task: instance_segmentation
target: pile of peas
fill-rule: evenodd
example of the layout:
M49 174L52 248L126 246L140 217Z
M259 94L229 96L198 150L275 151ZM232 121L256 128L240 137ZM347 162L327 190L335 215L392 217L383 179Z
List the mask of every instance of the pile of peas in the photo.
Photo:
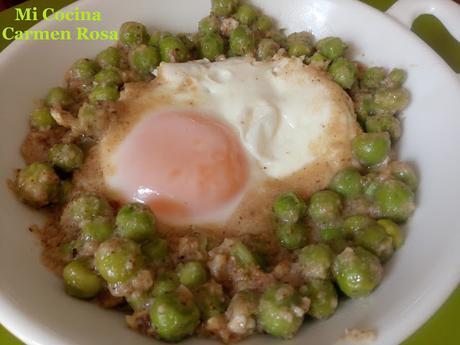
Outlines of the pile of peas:
M30 115L31 132L51 133L63 125L57 122L52 112L69 112L75 120L67 131L78 130L79 135L50 146L45 160L33 162L18 172L15 183L17 194L22 201L35 208L52 207L62 210L60 225L75 236L61 248L65 265L62 271L66 292L70 295L82 299L92 299L106 291L124 299L135 313L146 312L156 337L169 341L178 341L196 332L199 325L243 305L264 332L280 338L291 338L300 327L306 314L316 319L328 318L336 311L340 293L352 298L364 297L376 289L382 278L382 266L405 241L399 224L406 221L414 209L414 194L418 183L416 174L408 164L390 160L391 147L401 137L401 126L398 115L408 105L409 93L402 87L407 75L397 67L389 72L380 67L367 68L346 58L347 45L338 37L327 37L316 42L309 32L298 32L285 36L282 30L277 29L273 20L249 4L233 0L211 0L212 12L199 22L197 34L175 34L158 31L149 34L145 26L134 21L121 25L119 43L100 52L95 59L80 59L73 64L67 75L67 87L57 87L50 89L44 101ZM270 60L276 53L301 58L307 64L323 70L353 98L357 118L363 130L352 142L352 151L356 164L337 173L326 190L318 191L305 200L291 191L274 200L273 211L276 219L274 233L280 245L295 258L292 264L300 269L303 281L301 287L278 282L261 293L247 290L229 296L213 278L204 261L196 260L173 264L168 243L157 234L154 215L146 206L137 203L127 204L116 210L102 196L73 189L72 174L83 165L85 157L84 138L96 138L104 125L103 114L108 104L117 100L125 82L151 80L153 71L162 62L182 62L204 58L213 61L226 57L251 55L260 60ZM260 259L242 241L236 241L229 253L243 269L261 268ZM310 303L309 308L304 305L307 298Z

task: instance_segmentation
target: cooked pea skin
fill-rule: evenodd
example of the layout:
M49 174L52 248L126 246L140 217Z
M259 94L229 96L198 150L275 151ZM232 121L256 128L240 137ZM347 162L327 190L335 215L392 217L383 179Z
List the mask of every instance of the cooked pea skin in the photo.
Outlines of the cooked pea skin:
M63 271L63 279L66 285L66 292L70 295L78 298L85 299L91 298L97 295L101 291L103 286L101 278L94 272L84 262L75 260L66 265Z
M314 193L311 197L308 208L308 213L312 220L317 223L329 223L334 221L339 215L341 211L342 207L342 202L340 197L338 193L331 191L325 190Z
M148 39L148 34L146 29L144 25L140 23L134 22L127 22L122 24L119 34L120 36L120 41L125 47L133 48L139 45L147 43Z
M378 258L363 248L358 247L352 248L348 247L340 254L335 259L332 267L332 271L335 279L341 290L348 296L352 298L356 298L366 296L372 292L378 285L382 278L382 272L383 270Z
M193 299L193 297L185 296L176 292L177 293L164 294L155 298L150 310L150 318L158 336L167 341L178 341L192 334L200 321L200 312Z
M310 307L307 314L316 319L324 319L330 317L335 311L338 305L338 296L336 290L334 286L330 280L312 279L307 282L300 290L300 294L307 296L310 300Z
M391 142L388 133L364 133L358 136L353 140L352 147L352 151L354 156L362 165L366 166L370 166L379 164L383 162L388 156L391 146Z
M275 232L280 243L284 247L290 250L298 249L305 245L307 241L307 228L305 224L297 223L292 223L282 222L277 224Z
M361 194L362 190L361 175L356 169L352 168L347 168L337 173L329 184L331 189L345 197L352 198L357 196Z
M19 172L16 179L16 190L20 198L25 202L35 207L40 207L45 206L57 199L60 184L60 180L53 169L48 164L44 163L35 162L21 170Z
M276 218L282 222L295 223L299 220L305 215L307 207L304 200L303 200L293 192L289 192L278 196L274 203L273 208Z
M80 168L83 163L84 158L84 154L82 150L78 146L74 144L56 144L49 149L48 156L49 160L52 165L59 169L66 172L70 172L79 168Z
M116 217L117 233L122 237L130 239L139 242L146 240L153 236L156 232L155 217L149 208L142 204L139 203L125 204L118 212Z
M302 324L305 311L301 297L297 291L292 286L285 284L279 284L271 287L266 290L261 297L259 307L259 322L264 331L273 336L287 339L292 338Z
M374 197L375 204L381 217L389 218L397 222L405 221L411 215L415 208L414 195L411 189L407 185L400 181L394 180L388 180L379 185L376 190Z
M242 25L232 31L230 38L230 52L237 56L242 56L253 53L255 49L255 38L253 32L247 27Z
M206 270L203 266L201 262L195 261L191 261L186 263L180 267L178 272L179 280L182 284L190 288L195 287L206 282L208 274Z
M317 42L316 47L320 54L327 58L327 59L334 60L338 58L343 56L347 47L345 43L343 43L341 39L337 37L327 37Z
M304 275L306 279L328 279L330 276L330 269L334 258L334 254L330 248L325 244L312 244L303 248L299 253L298 258L298 262L302 267Z
M339 57L329 66L329 72L334 80L341 86L345 89L350 89L356 81L357 75L357 69L355 65L351 62L344 58Z
M51 116L49 108L45 107L35 109L31 114L30 117L30 126L41 131L48 130L52 128L57 126L57 124L53 117Z
M102 243L98 248L95 254L95 266L101 276L110 284L121 283L125 282L136 274L141 267L143 262L140 249L138 245L130 240L113 238Z

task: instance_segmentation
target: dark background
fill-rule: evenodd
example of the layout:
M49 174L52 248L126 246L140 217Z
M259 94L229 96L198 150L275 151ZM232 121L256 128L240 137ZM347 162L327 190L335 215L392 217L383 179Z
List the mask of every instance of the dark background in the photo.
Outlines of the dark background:
M1 11L8 8L12 6L14 6L25 1L26 0L0 0L0 11Z

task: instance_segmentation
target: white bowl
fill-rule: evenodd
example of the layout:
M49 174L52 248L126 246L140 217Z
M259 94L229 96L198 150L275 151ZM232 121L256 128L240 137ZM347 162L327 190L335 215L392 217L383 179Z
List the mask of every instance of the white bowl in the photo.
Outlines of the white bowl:
M293 0L289 1L257 0L254 3L276 18L288 31L311 30L316 36L337 35L351 43L353 56L365 63L406 68L409 74L407 86L412 96L411 104L405 113L403 137L400 144L400 159L415 162L421 177L417 209L408 227L407 242L387 266L385 279L379 288L368 298L343 303L331 319L321 322L308 322L291 344L333 344L347 328L375 329L378 334L376 344L395 344L404 339L429 317L460 281L460 222L459 218L460 174L460 84L448 66L411 32L391 18L356 1L348 0ZM42 266L39 259L41 249L35 238L27 230L28 225L40 220L39 216L19 203L3 182L14 175L12 170L23 165L18 149L26 133L28 116L33 107L32 99L43 97L48 88L62 83L64 72L78 57L91 57L111 42L85 41L53 41L47 42L29 41L14 43L0 55L0 79L2 83L0 94L0 187L0 321L26 343L41 345L75 345L152 344L152 340L128 330L121 315L66 296L59 280ZM132 20L143 22L151 29L157 28L174 31L195 31L198 21L209 12L209 0L168 0L108 1L88 0L67 7L102 11L102 22L41 22L34 29L74 29L79 26L108 30L117 29L122 22ZM443 1L430 0L442 10L459 32L460 15L443 6ZM275 344L280 340L259 336L247 340L251 344ZM415 2L405 0L406 10L400 10L402 20L408 21ZM203 340L191 339L189 344L203 344Z

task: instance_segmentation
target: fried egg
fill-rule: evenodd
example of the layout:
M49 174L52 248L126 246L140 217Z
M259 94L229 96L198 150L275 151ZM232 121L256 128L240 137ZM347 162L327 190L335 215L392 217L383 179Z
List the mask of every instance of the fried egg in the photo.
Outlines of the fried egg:
M326 186L330 178L339 170L351 162L351 141L359 131L349 96L323 72L304 64L298 59L285 57L261 63L250 58L232 58L217 62L203 60L184 63L162 63L157 70L157 76L152 82L127 84L120 98L118 113L99 144L98 153L106 191L111 197L123 202L137 201L149 205L161 223L170 228L188 228L192 226L227 234L236 232L251 233L264 232L271 219L271 205L276 194L289 190L294 190L305 196Z

